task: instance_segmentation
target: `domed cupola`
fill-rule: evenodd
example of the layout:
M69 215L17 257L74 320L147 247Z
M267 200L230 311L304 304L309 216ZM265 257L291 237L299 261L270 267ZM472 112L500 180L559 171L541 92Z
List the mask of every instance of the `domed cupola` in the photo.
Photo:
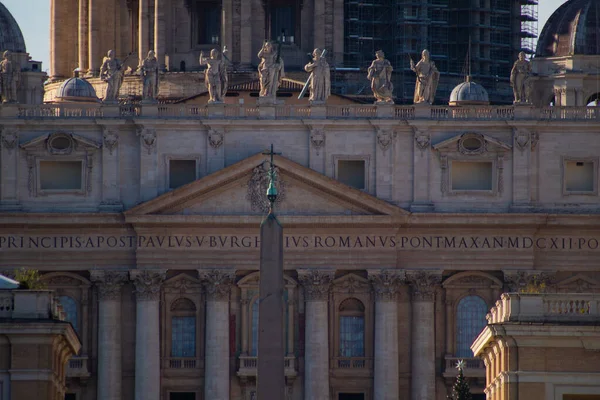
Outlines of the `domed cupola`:
M474 105L490 105L488 94L484 87L481 85L471 81L471 77L467 76L465 81L456 86L451 92L449 104L451 106Z
M77 77L73 77L64 81L57 90L55 100L58 102L98 102L99 100L93 87L87 80Z
M16 21L6 7L0 2L0 51L4 51L8 50L14 53L26 53L26 48L24 38L20 29Z
M577 55L600 55L600 2L596 0L569 0L557 9L548 20L541 33L538 42L536 52L536 57L559 57Z

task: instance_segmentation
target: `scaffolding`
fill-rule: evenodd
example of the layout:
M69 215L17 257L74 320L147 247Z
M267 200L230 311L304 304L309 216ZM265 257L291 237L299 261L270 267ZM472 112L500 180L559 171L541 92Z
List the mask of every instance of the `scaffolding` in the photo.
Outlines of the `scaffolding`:
M520 10L520 28L521 48L520 50L530 55L535 53L535 41L538 36L538 2L534 0L519 0Z

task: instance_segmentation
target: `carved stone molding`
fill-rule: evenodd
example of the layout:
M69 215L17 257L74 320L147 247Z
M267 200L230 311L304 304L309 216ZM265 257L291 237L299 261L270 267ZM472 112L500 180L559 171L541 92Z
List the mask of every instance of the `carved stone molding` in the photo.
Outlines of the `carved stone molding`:
M487 141L485 140L484 136L478 133L466 133L461 136L457 143L459 153L467 155L475 155L482 154L488 151L487 145ZM479 141L479 146L475 146L471 145L476 141ZM466 145L468 141L469 145Z
M207 296L207 300L212 301L229 301L230 294L235 276L234 271L228 270L212 269L214 270L198 270L200 279L204 284L205 291Z
M442 171L441 187L440 188L442 195L445 195L448 191L449 182L448 171L448 156L446 155L440 155L440 164Z
M312 127L310 131L311 132L310 136L310 140L311 144L315 149L316 150L316 154L319 155L319 153L320 149L324 146L326 138L324 128L318 127L320 128Z
M539 140L539 135L536 131L532 131L531 134L531 149L532 151L535 150Z
M18 142L18 131L15 129L2 129L1 134L1 146L6 149L10 155L12 151L16 146Z
M147 151L149 155L155 151L157 138L156 131L153 129L142 127L138 127L137 131L137 135L141 138L141 142L143 146Z
M99 299L102 300L116 300L120 299L122 286L128 279L128 275L126 271L104 270L91 270L90 273L91 281L94 282L98 289Z
M299 280L304 288L305 301L327 301L329 292L334 275L334 271L303 270L299 270L298 273Z
M517 147L521 152L525 151L531 139L531 135L528 131L521 129L514 129L513 135L514 137L514 142Z
M28 188L29 196L31 197L35 196L36 189L35 178L35 156L31 155L27 155L26 159L27 163L28 173Z
M247 199L250 203L253 210L267 213L271 205L266 196L269 183L268 168L268 163L264 162L253 169L252 175L247 184ZM275 204L276 207L280 205L284 200L286 196L286 182L280 178L279 168L275 166L275 173L277 178L275 184L278 194Z
M503 174L504 166L504 156L499 154L497 158L497 162L496 166L498 175L497 180L497 190L500 195L503 193L504 189L504 178Z
M437 272L415 271L407 273L407 279L411 285L413 290L413 299L417 301L434 301L436 291L441 282L441 273Z
M166 270L132 270L130 273L130 279L134 282L137 301L146 301L157 300L159 299L161 286L166 277Z
M385 151L390 148L396 135L396 131L378 128L377 131L377 142L383 151Z
M528 293L546 293L554 290L553 286L556 280L556 275L554 272L534 271L504 271L504 281L508 291L519 293L523 292Z
M209 129L208 132L208 138L209 144L212 148L216 150L217 149L223 144L224 138L224 132L219 131L214 129Z
M390 302L397 301L399 285L405 281L406 277L404 271L392 270L378 270L380 271L369 270L368 273L369 279L372 285L376 301L385 302Z
M414 129L414 138L416 145L421 152L422 152L429 148L431 141L430 135L417 129Z
M333 284L333 290L338 293L343 293L352 295L358 293L368 293L370 289L369 286L369 282L363 278L352 273L350 273L335 280Z
M109 154L113 156L113 151L117 148L119 136L117 130L108 128L107 127L103 127L103 143L105 147L109 150Z
M201 283L194 279L184 274L181 274L177 276L164 283L164 292L174 294L198 294L202 292L202 287Z

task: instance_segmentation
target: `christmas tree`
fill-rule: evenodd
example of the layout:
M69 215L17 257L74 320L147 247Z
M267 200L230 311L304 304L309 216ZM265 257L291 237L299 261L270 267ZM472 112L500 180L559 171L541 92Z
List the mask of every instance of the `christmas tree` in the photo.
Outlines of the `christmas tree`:
M453 386L453 391L451 396L448 396L448 400L471 400L472 398L469 385L463 374L464 365L464 361L460 360L456 366L459 372L455 383Z

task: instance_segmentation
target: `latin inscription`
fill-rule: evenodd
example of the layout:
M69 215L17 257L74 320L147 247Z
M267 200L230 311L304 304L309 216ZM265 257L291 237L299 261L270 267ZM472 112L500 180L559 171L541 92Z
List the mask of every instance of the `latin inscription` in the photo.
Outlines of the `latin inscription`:
M285 249L401 249L410 250L451 249L464 250L513 249L562 250L576 250L599 251L599 240L593 237L556 237L542 236L538 237L520 236L442 236L420 235L409 236L345 235L288 235L284 237ZM259 249L261 239L256 235L217 235L195 236L176 235L170 236L112 236L96 235L42 236L15 236L5 235L0 237L0 251L27 249L56 249L60 250L95 249L214 249Z

